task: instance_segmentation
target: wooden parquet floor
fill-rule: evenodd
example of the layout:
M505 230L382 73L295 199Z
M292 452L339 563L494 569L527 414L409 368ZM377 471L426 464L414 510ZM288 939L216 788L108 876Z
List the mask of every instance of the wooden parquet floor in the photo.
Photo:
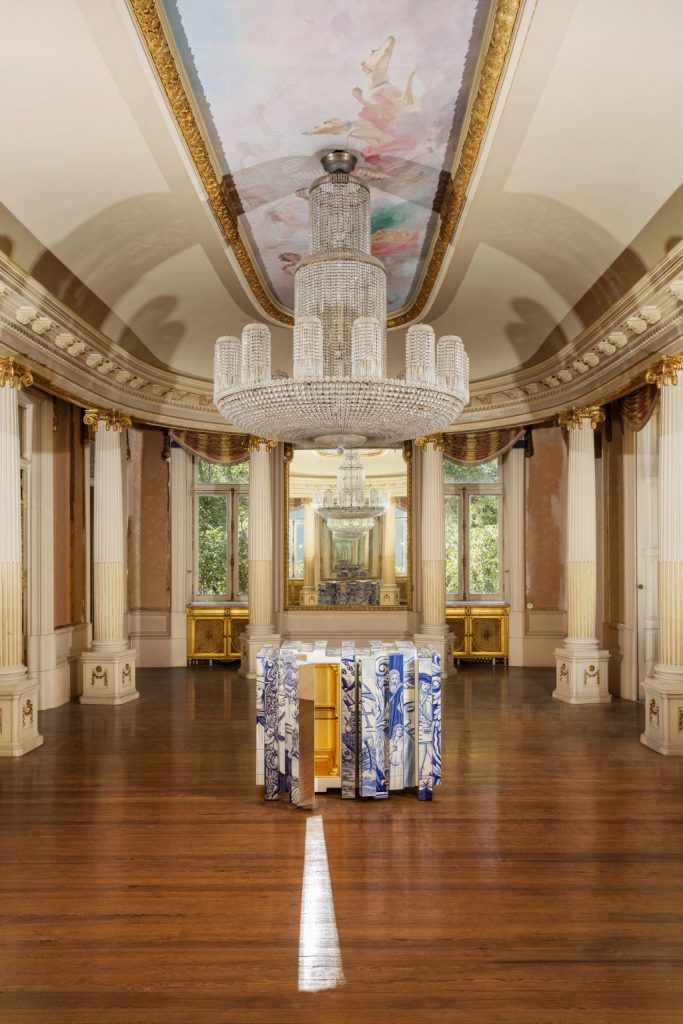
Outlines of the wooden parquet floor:
M643 707L617 700L610 706L575 708L551 700L552 672L479 666L461 671L444 693L444 785L431 805L401 794L379 804L322 796L314 813L322 815L345 981L336 989L316 993L298 992L299 927L306 814L283 803L265 805L254 784L253 687L226 668L139 671L140 700L116 710L72 704L41 715L45 747L22 759L0 761L0 1020L4 1024L354 1024L461 1024L655 1024L683 1023L683 760L662 758L639 744Z

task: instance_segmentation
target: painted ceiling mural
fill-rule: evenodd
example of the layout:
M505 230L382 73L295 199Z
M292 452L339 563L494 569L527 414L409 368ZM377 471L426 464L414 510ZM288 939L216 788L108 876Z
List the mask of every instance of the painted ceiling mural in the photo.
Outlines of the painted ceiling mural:
M321 172L319 157L331 148L348 148L359 157L356 173L370 185L372 198L372 251L386 266L388 310L391 314L409 305L417 291L437 224L444 183L453 168L493 0L429 0L429 18L421 17L416 0L278 0L160 0L171 36L239 228L275 301L287 309L293 308L293 273L298 260L308 252L308 187Z

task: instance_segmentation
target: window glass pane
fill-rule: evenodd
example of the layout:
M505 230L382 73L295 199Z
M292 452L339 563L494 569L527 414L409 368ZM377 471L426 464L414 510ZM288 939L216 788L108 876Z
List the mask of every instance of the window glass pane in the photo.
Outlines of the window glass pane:
M238 463L226 464L215 464L197 457L197 476L198 482L204 484L242 482L249 481L249 461L247 460Z
M246 595L248 591L248 509L249 499L247 495L238 495L238 502L237 527L238 591L240 595Z
M304 508L290 510L289 517L289 579L304 579Z
M447 595L457 595L461 593L460 573L460 497L456 495L446 495L445 500L445 569L446 589Z
M227 525L227 495L198 495L198 594L203 595L222 595L228 593L227 580L227 550L228 546Z
M396 556L395 571L397 575L406 576L408 571L407 562L407 509L396 507Z
M454 483L496 483L499 479L499 462L497 458L481 465L457 464L444 457L443 463L444 469L444 481Z
M499 495L482 494L469 496L469 594L498 594L500 586L498 542L499 526Z

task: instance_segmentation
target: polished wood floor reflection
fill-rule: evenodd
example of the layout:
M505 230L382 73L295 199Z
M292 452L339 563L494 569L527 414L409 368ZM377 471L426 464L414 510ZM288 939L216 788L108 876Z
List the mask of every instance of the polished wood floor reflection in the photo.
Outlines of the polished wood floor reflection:
M444 785L430 806L404 794L381 803L343 802L335 795L319 798L316 813L322 816L345 984L328 992L298 992L299 926L307 813L283 804L264 804L254 784L253 687L224 668L140 671L141 700L116 710L73 704L41 715L44 747L22 759L0 761L0 1021L4 1024L219 1024L293 1024L350 1022L526 1024L678 1024L683 1021L683 760L661 758L638 743L643 707L617 701L609 706L574 708L551 700L552 672L481 667L464 670L444 692Z

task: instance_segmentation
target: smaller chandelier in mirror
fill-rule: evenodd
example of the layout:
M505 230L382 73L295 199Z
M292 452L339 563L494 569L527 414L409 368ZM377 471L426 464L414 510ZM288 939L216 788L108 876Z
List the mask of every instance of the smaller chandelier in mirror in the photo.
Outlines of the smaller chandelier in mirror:
M335 492L330 488L316 491L313 500L313 506L318 515L326 520L328 528L339 536L360 536L372 529L377 518L384 515L389 504L389 495L386 489L372 488L365 490L365 470L360 461L360 453L356 450L346 450L343 454L342 460L337 472L337 487Z

